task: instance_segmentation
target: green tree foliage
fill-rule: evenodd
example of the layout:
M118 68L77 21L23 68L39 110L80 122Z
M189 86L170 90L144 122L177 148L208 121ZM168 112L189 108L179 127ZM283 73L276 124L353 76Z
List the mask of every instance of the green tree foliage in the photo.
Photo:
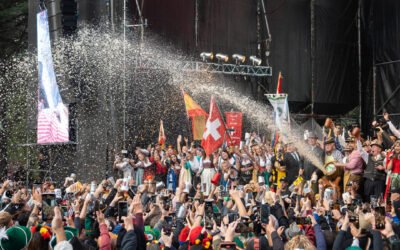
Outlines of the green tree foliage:
M28 44L28 35L27 31L28 25L28 0L1 0L0 3L0 58L7 58L14 54L26 49Z

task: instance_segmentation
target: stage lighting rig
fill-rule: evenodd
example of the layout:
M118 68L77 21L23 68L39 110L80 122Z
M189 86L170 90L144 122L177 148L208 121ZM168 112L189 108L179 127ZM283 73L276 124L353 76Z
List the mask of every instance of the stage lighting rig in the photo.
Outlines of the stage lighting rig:
M217 52L216 57L219 63L221 63L225 62L225 63L229 61L229 56L225 54L219 53L218 54Z
M236 64L239 65L245 62L246 58L245 56L238 54L233 54L232 57L235 61Z
M211 61L213 60L214 56L215 55L211 52L202 52L200 55L200 56L204 62Z
M253 66L260 66L262 62L262 61L261 59L256 57L257 56L251 56L249 57L251 62Z

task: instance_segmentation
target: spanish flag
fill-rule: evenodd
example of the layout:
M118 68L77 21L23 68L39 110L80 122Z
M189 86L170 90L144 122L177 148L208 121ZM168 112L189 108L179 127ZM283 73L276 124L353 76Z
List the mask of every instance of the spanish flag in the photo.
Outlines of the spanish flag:
M207 117L202 115L200 116L196 116L192 117L192 126L193 140L202 140L204 131L205 129L206 121Z
M182 92L184 100L187 113L188 117L202 116L206 116L207 118L208 114L201 108L201 106L194 101L187 93L186 94L182 88Z

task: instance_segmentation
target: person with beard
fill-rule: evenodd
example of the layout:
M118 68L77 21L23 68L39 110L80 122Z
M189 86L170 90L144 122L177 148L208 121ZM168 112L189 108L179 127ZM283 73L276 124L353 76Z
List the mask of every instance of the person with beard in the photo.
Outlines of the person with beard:
M309 133L307 138L307 142L309 146L309 152L318 159L322 160L323 154L323 150L319 147L317 143L318 137L314 132L310 132L312 133ZM322 172L311 162L309 160L305 160L304 163L304 175L305 179L310 180L314 172L317 172L317 174L320 178L322 176Z
M343 168L346 172L344 176L344 186L346 186L349 181L357 183L359 187L362 187L362 178L364 170L364 162L359 151L359 150L356 149L356 142L354 137L351 137L346 140L347 144L347 147L349 147L351 151L351 152L348 159L349 163L338 163L340 162L335 163L335 167L338 168Z
M371 144L371 153L368 158L366 163L367 165L364 174L364 197L365 201L370 201L370 195L374 195L378 198L383 192L384 194L385 186L386 174L384 164L385 155L382 152L382 146L377 140L373 140Z

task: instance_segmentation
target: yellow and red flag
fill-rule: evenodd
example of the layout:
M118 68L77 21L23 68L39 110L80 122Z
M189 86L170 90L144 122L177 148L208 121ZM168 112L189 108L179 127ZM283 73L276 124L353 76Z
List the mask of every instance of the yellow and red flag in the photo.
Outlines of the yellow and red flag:
M162 147L165 144L166 140L166 136L164 131L163 122L164 121L160 120L160 126L159 135L158 142Z
M185 93L183 89L182 92L184 100L187 113L188 117L203 116L208 116L207 112L204 111L199 104L198 104L186 93Z

